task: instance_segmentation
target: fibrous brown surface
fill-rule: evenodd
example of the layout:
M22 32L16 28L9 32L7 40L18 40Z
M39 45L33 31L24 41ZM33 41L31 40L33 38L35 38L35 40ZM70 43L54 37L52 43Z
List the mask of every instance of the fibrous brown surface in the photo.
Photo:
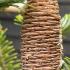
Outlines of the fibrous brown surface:
M59 9L57 0L28 0L28 4L30 5L27 9L26 13L25 14L25 20L23 26L22 24L21 35L21 54L22 66L22 70L59 70L60 59L61 59L60 57L61 55L59 42L60 40L59 36L60 34L60 20Z

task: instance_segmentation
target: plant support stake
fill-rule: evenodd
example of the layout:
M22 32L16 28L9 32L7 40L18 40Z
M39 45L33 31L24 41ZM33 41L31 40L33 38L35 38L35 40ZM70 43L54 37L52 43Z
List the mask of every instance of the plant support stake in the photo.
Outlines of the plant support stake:
M21 28L21 54L22 70L60 70L60 66L61 64L60 62L62 58L62 50L61 46L62 40L60 25L60 18L61 18L59 14L59 10L58 1L56 0L28 0L28 5L29 5L27 9L26 8L25 17L24 23Z

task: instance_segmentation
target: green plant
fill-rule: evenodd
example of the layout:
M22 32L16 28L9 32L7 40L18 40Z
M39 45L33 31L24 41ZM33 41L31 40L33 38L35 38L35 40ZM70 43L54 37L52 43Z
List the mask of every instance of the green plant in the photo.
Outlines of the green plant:
M67 36L65 35L69 34L70 30L70 14L65 14L64 17L62 17L61 21L61 25L63 36Z
M61 70L70 70L70 58L66 56L63 58L64 62L61 68Z
M12 5L14 3L21 3L25 0L0 0L0 7L4 7Z
M17 53L16 53L14 48L13 45L12 41L7 40L5 33L6 33L7 29L3 29L3 28L0 24L0 70L20 70L20 61L17 57Z
M62 16L61 22L61 26L63 37L67 36L69 34L70 30L70 14L66 14L63 18ZM61 70L70 70L70 57L64 56L62 62L63 60L63 66L62 64Z
M16 15L14 20L14 24L18 25L22 25L23 23L24 18L23 17L21 14L17 14L19 15Z

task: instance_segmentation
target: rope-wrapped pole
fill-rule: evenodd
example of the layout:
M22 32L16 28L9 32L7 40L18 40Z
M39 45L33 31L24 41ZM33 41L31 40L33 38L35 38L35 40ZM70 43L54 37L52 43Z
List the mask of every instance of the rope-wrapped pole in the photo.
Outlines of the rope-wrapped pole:
M25 13L25 18L23 26L22 24L21 33L21 56L22 66L22 70L60 70L59 65L60 67L61 53L61 45L60 30L60 20L59 9L57 0L28 0L28 5L29 5Z

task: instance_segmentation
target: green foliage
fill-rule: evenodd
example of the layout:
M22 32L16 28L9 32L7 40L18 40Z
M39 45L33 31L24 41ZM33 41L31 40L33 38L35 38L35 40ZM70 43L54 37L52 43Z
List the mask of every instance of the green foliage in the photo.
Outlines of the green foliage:
M3 29L3 28L0 24L0 70L20 70L20 61L17 57L17 53L16 53L14 48L13 45L12 41L7 40L5 33L6 33L7 29Z
M61 26L63 35L64 36L66 35L69 34L70 30L70 14L66 14L63 18L62 16L61 22Z
M24 0L0 0L0 7L4 7L12 5L14 3L23 3Z
M61 70L70 70L70 57L65 56L64 59L63 57L64 62L62 66Z
M63 36L67 36L65 35L69 34L70 30L70 14L66 14L63 18L62 16L61 23L61 25ZM70 57L64 56L63 59L64 62L61 68L61 70L70 70Z
M24 18L23 17L21 14L17 14L19 15L16 15L14 20L14 24L18 25L22 25L23 23Z

